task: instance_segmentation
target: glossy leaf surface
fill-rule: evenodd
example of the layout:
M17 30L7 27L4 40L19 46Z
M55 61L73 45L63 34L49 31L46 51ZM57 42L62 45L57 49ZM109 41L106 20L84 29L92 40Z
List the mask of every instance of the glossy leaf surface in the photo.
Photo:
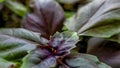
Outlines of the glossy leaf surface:
M70 18L66 23L66 25L69 29L69 30L73 31L77 31L78 32L80 36L92 36L96 37L109 38L115 35L120 33L120 22L119 24L120 20L120 0L96 0L83 7L78 10L77 14Z

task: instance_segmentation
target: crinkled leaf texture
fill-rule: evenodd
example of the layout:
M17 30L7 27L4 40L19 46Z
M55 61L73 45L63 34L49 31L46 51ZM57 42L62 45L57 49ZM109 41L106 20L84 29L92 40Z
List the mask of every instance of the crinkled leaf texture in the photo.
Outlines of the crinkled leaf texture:
M49 49L42 48L38 47L38 48L30 52L30 54L26 56L23 60L23 64L21 68L47 68L54 67L56 66L58 57L63 57L67 55L74 46L75 48L75 45L78 41L79 37L78 37L76 32L71 32L65 31L67 32L58 33L58 32L53 35L53 36L50 40L50 41L49 45L53 48L56 49L56 54L55 54L50 51L49 50Z
M96 0L83 7L78 10L77 14L72 17L66 21L66 26L67 26L69 30L76 31L78 32L80 36L92 36L96 37L109 38L115 35L120 34L120 0ZM118 42L120 41L119 39L118 39L115 40Z
M34 3L32 8L34 9L34 12L27 15L23 21L22 26L24 28L37 32L41 33L42 36L48 39L49 39L51 35L53 35L56 31L60 31L62 27L64 19L65 18L63 10L58 3L53 0L34 0Z
M120 44L119 44L115 42L108 41L104 39L98 38L91 38L88 43L88 46L87 53L95 55L103 62L107 63L108 64L114 68L120 68L120 59L119 61L120 57Z
M37 45L42 44L46 43L44 42L46 41L42 38L40 38L40 34L38 33L34 33L36 32L29 31L25 29L21 29L23 28L19 29L0 29L0 58L2 58L2 59L7 61L4 61L7 62L6 65L10 61L16 61L16 62L23 58L24 56L28 54L28 52L35 49ZM5 63L2 61L0 59L0 65L3 65L3 67L1 68L7 68L5 67L4 67L3 63Z

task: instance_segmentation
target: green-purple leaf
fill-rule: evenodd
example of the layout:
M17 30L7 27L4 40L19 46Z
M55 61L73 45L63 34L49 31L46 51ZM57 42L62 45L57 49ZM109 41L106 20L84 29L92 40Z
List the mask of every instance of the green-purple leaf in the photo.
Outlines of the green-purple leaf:
M17 60L21 60L23 57L27 55L29 51L36 49L36 46L45 44L45 40L42 38L41 38L39 33L36 33L25 29L19 28L17 29L0 29L0 58L1 58L9 62L10 61L14 63L14 61L17 62ZM2 63L2 61L0 61L0 66Z
M48 39L49 39L51 35L52 35L57 31L61 30L63 24L64 18L64 13L62 9L58 3L53 0L34 0L33 9L34 7L34 13L31 13L27 15L23 21L22 26L23 27L30 30L41 33L42 36Z

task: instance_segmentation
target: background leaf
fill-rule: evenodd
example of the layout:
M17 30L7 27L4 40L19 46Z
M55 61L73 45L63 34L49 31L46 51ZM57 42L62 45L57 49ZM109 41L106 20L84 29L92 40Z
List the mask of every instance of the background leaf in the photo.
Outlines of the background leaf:
M41 33L42 36L48 39L50 39L48 38L56 32L56 31L60 31L62 27L65 15L64 17L64 13L62 9L59 5L58 3L53 0L34 0L34 3L32 8L34 8L34 12L27 15L23 21L22 26L24 28L37 32Z

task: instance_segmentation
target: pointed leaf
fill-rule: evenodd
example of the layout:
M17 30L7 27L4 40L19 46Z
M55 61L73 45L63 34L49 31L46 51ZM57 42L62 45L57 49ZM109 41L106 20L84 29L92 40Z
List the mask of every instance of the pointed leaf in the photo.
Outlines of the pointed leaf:
M96 37L109 38L112 36L120 33L120 22L119 24L120 20L120 0L96 0L83 7L79 9L76 15L75 15L66 22L66 26L70 29L68 30L76 31L78 32L80 36L92 36Z
M107 65L100 62L97 58L98 57L92 56L94 55L82 54L70 54L72 55L68 55L65 59L66 64L71 68L111 68L111 67Z
M70 32L66 31L66 32L59 33L57 32L50 40L50 41L49 45L57 49L58 54L62 54L68 52L73 48L75 47L75 45L79 40L78 41L79 37L78 37L76 32Z
M64 18L64 13L62 9L59 5L58 3L53 0L34 0L33 9L34 7L34 13L28 14L23 21L22 26L23 27L30 30L41 33L42 36L48 39L49 39L50 35L52 35L57 31L61 30L63 24Z

